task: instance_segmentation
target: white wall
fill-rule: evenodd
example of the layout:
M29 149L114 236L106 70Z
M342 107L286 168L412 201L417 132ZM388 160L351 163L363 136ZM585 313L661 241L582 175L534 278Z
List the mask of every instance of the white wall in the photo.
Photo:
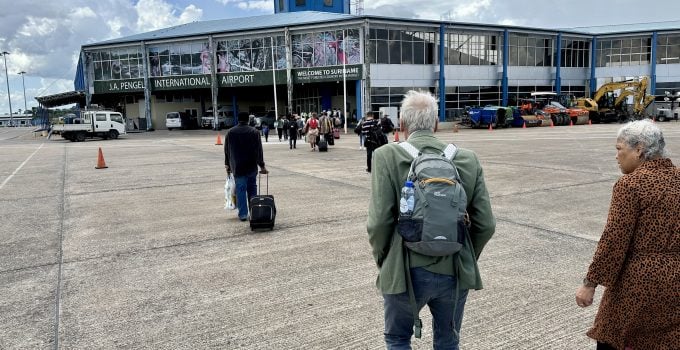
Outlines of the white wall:
M438 81L438 75L435 71L434 66L428 65L397 65L375 64L370 64L370 75L371 87L421 87L425 88L435 86L435 82Z

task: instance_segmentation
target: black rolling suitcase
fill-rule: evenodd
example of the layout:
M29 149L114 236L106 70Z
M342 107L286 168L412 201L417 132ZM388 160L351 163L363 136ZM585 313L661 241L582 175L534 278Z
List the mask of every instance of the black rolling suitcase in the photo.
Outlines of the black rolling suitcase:
M328 150L328 143L325 139L325 135L321 135L320 141L318 143L318 148L319 152L327 152Z
M249 218L251 230L262 229L266 229L273 230L275 223L276 213L276 209L273 195L268 195L268 174L266 175L267 187L266 195L261 195L261 175L259 176L258 183L258 195L254 196L250 199L249 206L250 213L249 214Z
M334 144L334 138L332 133L330 133L327 135L331 137L327 137L328 145L333 146Z

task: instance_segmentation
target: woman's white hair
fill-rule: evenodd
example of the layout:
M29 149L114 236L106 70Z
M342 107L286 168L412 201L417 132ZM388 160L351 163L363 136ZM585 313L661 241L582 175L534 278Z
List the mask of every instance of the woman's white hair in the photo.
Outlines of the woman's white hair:
M438 106L437 101L429 92L409 90L405 95L402 101L402 105L400 113L400 118L405 127L410 133L418 130L429 130L434 131L435 125L436 127Z
M668 157L668 153L665 149L665 141L661 129L654 123L647 119L630 122L621 127L618 132L617 140L623 142L632 148L641 146L642 151L641 155L643 161L664 157Z

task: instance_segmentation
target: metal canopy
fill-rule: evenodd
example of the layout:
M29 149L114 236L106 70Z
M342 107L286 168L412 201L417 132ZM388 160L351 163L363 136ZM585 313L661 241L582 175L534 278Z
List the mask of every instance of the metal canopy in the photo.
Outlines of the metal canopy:
M67 92L44 96L35 97L36 100L44 107L48 108L66 105L72 104L76 103L82 106L86 103L86 96L84 91L70 91L72 92Z

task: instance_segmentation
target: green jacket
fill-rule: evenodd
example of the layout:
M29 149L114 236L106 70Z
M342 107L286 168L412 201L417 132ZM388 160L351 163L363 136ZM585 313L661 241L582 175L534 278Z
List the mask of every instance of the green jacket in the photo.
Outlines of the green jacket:
M400 193L407 176L413 158L397 144L392 143L381 147L374 151L372 158L372 191L368 216L367 231L374 258L380 271L377 280L377 286L383 294L396 294L406 292L405 262L401 236L396 231ZM469 150L460 148L454 160L456 166L462 179L468 202L467 209L471 222L470 234L461 252L457 255L445 257L430 257L411 252L410 259L411 267L423 267L432 272L453 275L458 275L459 289L483 289L477 261L484 247L495 232L495 220L492 213L489 196L485 185L482 168L475 153ZM416 131L409 136L408 141L419 150L427 152L441 152L447 145L437 139L431 131ZM458 263L454 265L455 258Z

